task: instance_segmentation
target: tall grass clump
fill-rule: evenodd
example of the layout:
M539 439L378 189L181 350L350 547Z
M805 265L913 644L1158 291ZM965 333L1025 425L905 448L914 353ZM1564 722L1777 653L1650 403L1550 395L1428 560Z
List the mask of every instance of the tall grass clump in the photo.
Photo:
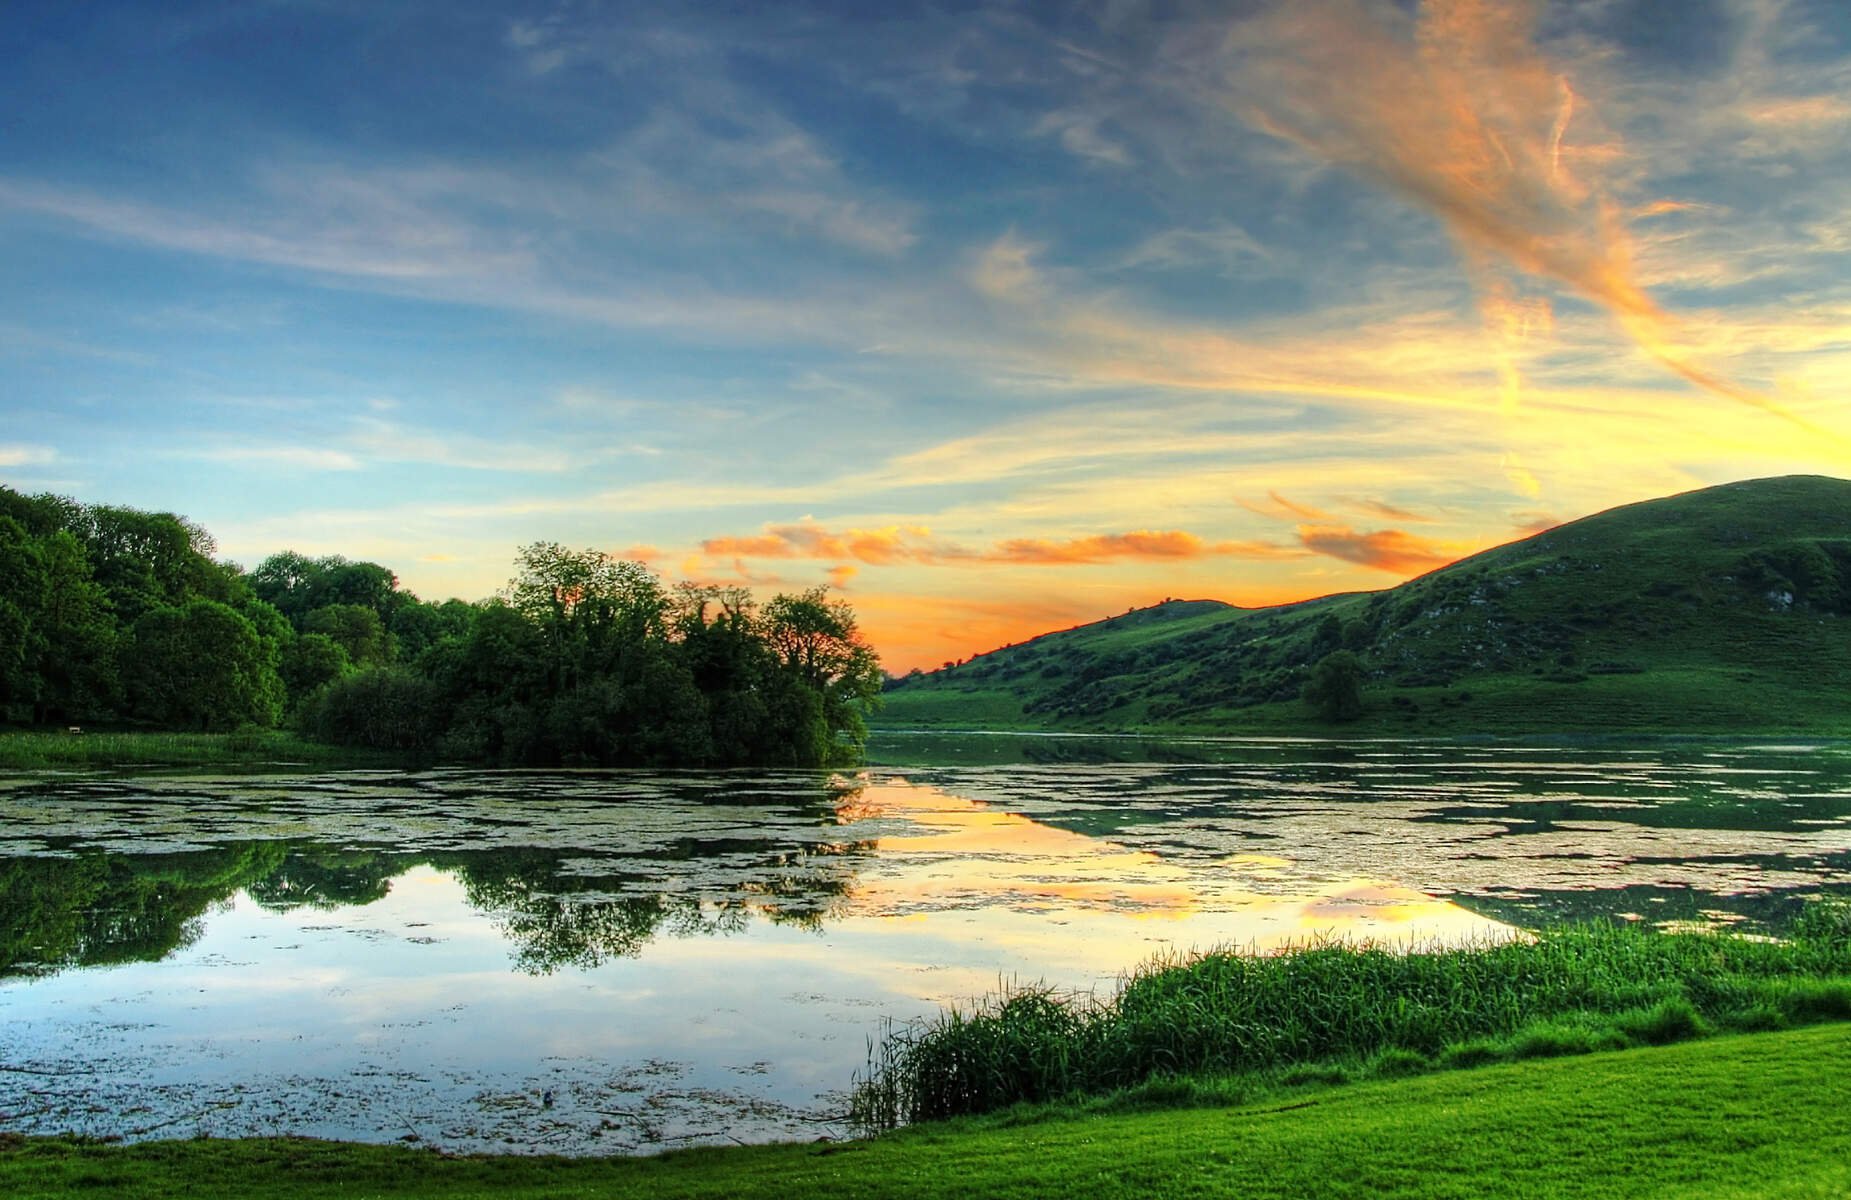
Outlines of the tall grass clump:
M854 1116L871 1130L1077 1095L1103 1095L1166 1077L1252 1075L1285 1078L1317 1065L1356 1067L1362 1074L1404 1073L1423 1063L1446 1067L1681 1040L1721 1029L1752 1029L1851 1016L1851 904L1812 904L1781 940L1598 924L1547 931L1534 938L1409 952L1373 944L1313 943L1266 955L1216 953L1143 967L1108 1001L1056 994L1044 988L1017 990L921 1026L891 1029L876 1047L854 1097Z
M291 762L346 762L364 757L369 762L382 757L376 753L309 742L283 731L243 727L225 733L194 733L151 731L126 731L74 733L25 731L0 733L0 769L33 770L56 768L104 768L158 766L207 766Z

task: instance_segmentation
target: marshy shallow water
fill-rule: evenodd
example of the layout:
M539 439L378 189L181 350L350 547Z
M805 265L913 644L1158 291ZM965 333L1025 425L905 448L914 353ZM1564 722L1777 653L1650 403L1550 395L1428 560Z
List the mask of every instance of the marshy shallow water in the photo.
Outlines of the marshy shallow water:
M290 1133L483 1149L608 1153L689 1144L841 1135L845 1092L885 1019L910 1020L1016 981L1109 991L1121 971L1155 955L1331 936L1454 943L1567 920L1613 915L1659 923L1775 924L1802 896L1851 891L1851 748L1836 746L1549 747L1448 744L885 736L875 749L885 765L848 777L806 773L479 772L0 776L0 1130L135 1137Z

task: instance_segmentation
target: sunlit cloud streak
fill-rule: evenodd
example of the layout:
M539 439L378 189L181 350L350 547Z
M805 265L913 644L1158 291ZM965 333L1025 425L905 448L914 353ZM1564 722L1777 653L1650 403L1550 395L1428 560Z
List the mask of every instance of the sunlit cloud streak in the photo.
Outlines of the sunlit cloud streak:
M831 530L812 522L767 525L762 534L711 538L699 544L702 554L717 557L834 560L852 559L878 567L907 563L936 566L995 564L1051 566L1084 565L1126 560L1154 561L1194 559L1215 556L1269 559L1302 557L1303 552L1296 547L1259 540L1210 542L1183 530L1139 530L1062 539L1016 538L998 542L984 550L937 539L926 526Z
M1415 18L1385 4L1351 0L1306 0L1232 27L1227 85L1231 103L1246 120L1322 159L1391 189L1437 215L1453 235L1481 285L1481 307L1495 338L1507 351L1500 368L1507 405L1518 389L1507 348L1549 322L1547 302L1519 296L1499 266L1560 283L1607 308L1644 352L1676 374L1707 391L1808 424L1776 401L1703 366L1679 341L1672 321L1639 282L1623 206L1613 197L1604 177L1626 152L1579 95L1567 72L1546 59L1532 41L1535 5L1519 1L1427 0Z
M1377 499L1353 498L1347 501L1353 508L1378 516L1400 521L1419 523L1430 523L1435 519Z
M1423 572L1446 565L1464 556L1469 551L1451 547L1404 531L1390 529L1362 532L1345 526L1301 525L1296 532L1305 548L1316 553L1399 575Z
M1153 561L1191 559L1212 556L1228 556L1251 559L1272 559L1300 557L1295 548L1256 540L1208 542L1186 531L1136 531L1063 540L1015 539L1001 542L983 556L984 561L1039 565L1087 564L1130 559Z
M1298 518L1318 522L1328 522L1336 520L1330 513L1300 502L1290 500L1275 489L1267 492L1268 503L1261 503L1246 499L1237 499L1242 507L1262 516L1283 519Z

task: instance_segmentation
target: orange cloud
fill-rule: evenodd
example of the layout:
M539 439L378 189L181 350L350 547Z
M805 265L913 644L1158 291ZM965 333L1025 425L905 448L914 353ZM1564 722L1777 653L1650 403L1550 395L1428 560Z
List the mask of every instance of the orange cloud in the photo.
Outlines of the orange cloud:
M1155 531L1142 530L1118 534L1100 535L1057 541L1034 539L1015 539L1000 543L985 558L990 561L1041 564L1089 563L1117 559L1191 559L1224 552L1231 544L1210 545L1194 535L1183 531Z
M791 544L781 537L774 534L752 537L726 537L710 539L701 542L702 553L717 556L792 557Z
M854 576L859 573L859 568L852 565L843 564L832 567L828 570L827 574L832 586L838 589L845 589Z
M924 526L890 527L874 530L851 529L836 532L809 521L797 524L769 525L763 535L711 538L701 543L702 553L715 556L832 560L851 559L878 566L906 563L933 566L977 564L1069 565L1128 560L1179 560L1223 556L1263 559L1301 557L1301 548L1262 541L1224 541L1211 543L1185 531L1138 530L1065 539L1014 539L998 542L988 549L977 549L935 539ZM1290 507L1293 512L1313 511Z
M942 557L958 557L966 552L932 543L929 528L892 526L871 530L856 529L834 532L807 520L797 524L767 525L762 535L708 539L701 544L703 554L767 558L854 559L877 566L902 561L932 561Z
M1310 551L1380 570L1403 575L1426 572L1454 561L1462 556L1457 550L1404 531L1388 529L1364 533L1347 527L1330 525L1300 525L1297 531L1301 543Z
M1665 199L1651 202L1634 210L1634 217L1645 218L1676 213L1713 211L1715 206L1704 204Z
M1544 58L1531 41L1535 5L1521 0L1428 0L1413 18L1355 0L1283 4L1270 16L1237 28L1232 45L1247 52L1230 64L1229 79L1241 113L1251 124L1383 186L1436 214L1449 230L1481 284L1481 304L1498 346L1507 403L1516 395L1511 337L1543 314L1496 274L1498 266L1559 283L1604 306L1643 352L1700 388L1807 425L1773 400L1704 368L1677 341L1672 323L1638 282L1622 209L1603 186L1602 174L1624 159L1624 150L1593 119L1567 76Z

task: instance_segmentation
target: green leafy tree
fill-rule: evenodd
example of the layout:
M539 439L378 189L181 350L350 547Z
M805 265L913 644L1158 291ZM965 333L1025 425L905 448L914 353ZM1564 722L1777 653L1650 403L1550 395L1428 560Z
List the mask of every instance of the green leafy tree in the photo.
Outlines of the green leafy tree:
M500 599L480 606L466 634L439 642L418 658L418 669L434 681L449 715L449 728L442 741L441 752L449 757L516 763L535 761L541 757L539 723L534 708L547 691L547 666L542 660L539 634L534 625Z
M394 658L392 642L377 612L362 604L338 603L318 608L306 614L298 626L302 633L322 635L340 646L354 666L365 667L384 666Z
M827 588L818 587L797 595L781 594L766 605L761 620L762 634L786 673L815 693L832 747L825 761L858 758L866 742L865 710L878 706L883 679L877 655L861 638L852 609L846 602L828 599Z
M1303 699L1327 722L1355 720L1363 712L1362 691L1364 672L1361 662L1353 652L1340 650L1324 656L1314 667L1302 693Z
M205 529L172 513L153 513L125 507L96 505L79 508L72 532L84 546L97 583L104 589L119 621L130 624L152 608L182 605L195 598L227 602L236 600L235 573L212 560L217 546Z
M249 619L223 603L196 599L183 606L158 608L143 614L134 624L125 674L136 714L161 725L209 730L231 729L244 724L275 726L280 716L285 692L278 672L279 648L261 635Z
M81 544L65 530L52 530L35 537L13 517L0 516L0 719L39 722L80 719L107 714L113 705L115 628L104 591L94 583Z
M438 605L419 601L405 593L398 593L407 600L394 609L386 630L396 644L398 660L410 662L443 640L465 635L473 622L476 609L464 601L451 599Z
M397 590L397 578L389 569L376 563L351 561L339 554L312 559L295 551L282 551L267 558L248 576L252 587L260 598L280 609L299 629L310 612L333 605L357 605L372 610L383 625L389 622L396 609L414 599Z
M279 672L285 687L289 706L295 707L322 687L349 674L355 668L342 646L324 634L307 633L295 637L284 645L280 655Z
M615 558L595 549L572 551L556 543L535 543L521 549L516 563L520 572L504 592L509 605L539 629L556 686L568 690L587 669L608 665L612 657L647 640L664 637L669 600L658 578L644 564Z

